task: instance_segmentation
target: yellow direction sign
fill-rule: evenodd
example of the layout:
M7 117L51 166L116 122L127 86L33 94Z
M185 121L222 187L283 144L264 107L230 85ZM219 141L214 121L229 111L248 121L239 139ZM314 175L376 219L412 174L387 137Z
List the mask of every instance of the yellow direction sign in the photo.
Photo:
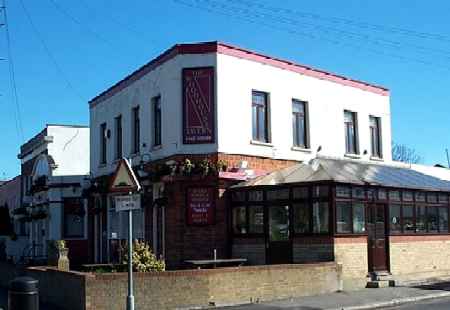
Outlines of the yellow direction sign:
M118 164L110 186L110 191L112 192L123 193L138 192L141 188L140 184L134 172L129 163L126 159L121 159Z

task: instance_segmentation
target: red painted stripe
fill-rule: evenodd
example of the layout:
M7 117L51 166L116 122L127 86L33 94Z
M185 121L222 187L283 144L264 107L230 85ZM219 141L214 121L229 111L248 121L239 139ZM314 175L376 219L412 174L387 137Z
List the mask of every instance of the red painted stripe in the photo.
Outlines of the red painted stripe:
M298 64L288 61L268 56L227 44L216 42L202 42L204 43L184 44L177 44L135 71L120 81L89 101L91 109L101 102L111 97L166 62L178 55L189 54L199 54L218 53L253 61L312 77L337 83L343 85L360 89L385 96L389 96L389 90L383 87L356 80L351 79L332 73Z

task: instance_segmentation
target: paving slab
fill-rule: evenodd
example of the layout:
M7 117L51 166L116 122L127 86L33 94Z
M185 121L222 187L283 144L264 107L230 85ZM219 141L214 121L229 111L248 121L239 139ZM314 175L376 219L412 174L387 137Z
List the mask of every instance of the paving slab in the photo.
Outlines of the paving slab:
M285 309L308 310L355 310L384 308L409 303L436 298L450 297L450 282L429 285L380 288L366 289L350 292L339 292L316 296L302 297L257 304L252 304L230 307L226 309L241 310L247 309L250 310L277 310Z

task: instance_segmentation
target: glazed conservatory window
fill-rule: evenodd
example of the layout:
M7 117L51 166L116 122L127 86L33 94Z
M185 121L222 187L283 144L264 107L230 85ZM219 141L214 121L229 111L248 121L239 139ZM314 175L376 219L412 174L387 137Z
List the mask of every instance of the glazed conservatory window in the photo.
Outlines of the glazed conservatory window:
M351 202L348 201L344 202L336 202L336 233L363 233L366 231L365 226L365 207L364 203L360 202Z
M358 202L355 203L354 202L352 206L353 210L353 233L363 233L366 231L365 226L365 207L364 203Z
M401 205L399 204L391 204L389 210L389 220L390 226L389 224L390 230L391 232L400 233L401 231Z
M232 222L233 232L236 234L247 234L246 219L246 208L244 207L235 207L234 209L233 207L232 218Z
M418 206L416 206L416 232L426 232L427 230L427 226L426 207L422 205Z
M295 203L297 204L293 204L294 226L294 232L300 234L305 233L309 233L310 231L310 212L309 203Z
M250 206L248 207L249 219L249 230L248 230L250 234L260 234L264 232L264 210L263 206Z
M439 231L443 233L445 233L449 231L449 220L448 207L439 207Z
M337 233L352 233L352 226L351 222L352 212L352 207L350 202L336 202L336 229Z
M314 202L313 205L313 232L316 233L328 233L329 231L329 206L328 202Z
M428 206L427 209L427 220L428 232L431 233L437 233L439 230L439 222L438 207L432 206Z
M403 205L402 209L403 213L403 229L404 233L414 233L415 231L414 218L414 206L412 205Z

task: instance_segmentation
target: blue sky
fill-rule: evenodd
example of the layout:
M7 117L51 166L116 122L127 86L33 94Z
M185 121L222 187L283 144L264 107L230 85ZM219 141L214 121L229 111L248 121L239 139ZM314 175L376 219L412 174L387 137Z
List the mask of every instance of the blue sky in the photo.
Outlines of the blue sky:
M313 1L275 0L252 0L130 0L126 1L110 0L65 1L61 0L22 0L35 25L52 56L49 56L32 27L19 1L7 0L9 26L24 137L26 141L40 131L46 123L88 124L88 106L87 101L175 43L220 40L274 56L291 60L387 87L391 90L391 104L393 139L416 149L424 158L426 164L446 163L445 148L450 146L450 106L448 89L450 82L450 2L444 0L436 1L398 1L387 0L371 1L349 0L345 1L317 0ZM17 156L22 139L15 122L15 107L8 81L8 61L0 61L0 129L3 135L0 157L0 178L12 177L20 172L20 165ZM0 58L7 58L5 32L0 27Z

